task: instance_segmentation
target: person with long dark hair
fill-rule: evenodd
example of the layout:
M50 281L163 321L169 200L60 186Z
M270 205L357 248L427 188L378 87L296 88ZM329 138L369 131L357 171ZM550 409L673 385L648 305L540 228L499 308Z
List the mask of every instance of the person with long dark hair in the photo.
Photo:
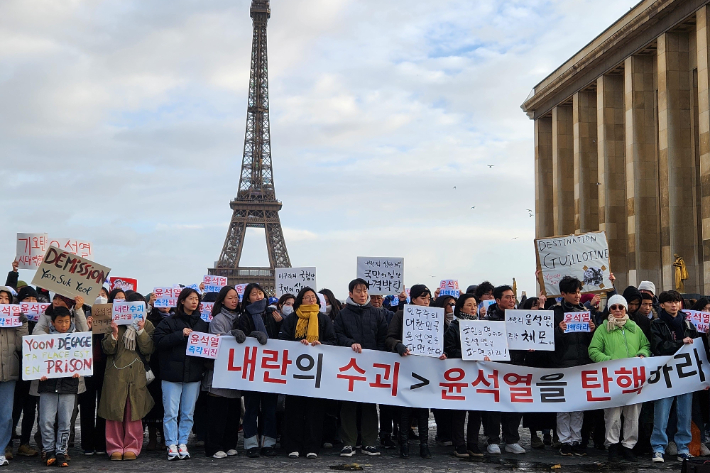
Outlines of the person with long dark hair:
M285 318L294 312L293 305L295 301L296 296L290 293L286 293L281 296L278 300L276 306L277 310L283 318Z
M286 437L285 445L290 458L297 458L302 454L311 459L317 458L322 441L322 434L324 414L322 399L291 395L286 395ZM295 316L286 318L280 328L279 339L298 342L305 345L316 346L323 344L330 345L336 345L336 338L332 322L328 316L320 311L320 302L314 290L309 287L303 287L297 296L294 304ZM318 357L314 353L313 358Z
M186 356L188 338L191 332L207 332L209 328L208 323L201 319L199 308L201 300L200 294L192 288L184 288L179 295L175 314L164 319L155 330L153 339L159 355L164 411L164 438L167 449L168 460L191 458L187 446L188 437L193 426L194 409L200 390L200 386L205 368L204 358Z
M341 310L341 304L330 289L325 288L317 291L324 296L326 303L325 312L330 318L333 322Z

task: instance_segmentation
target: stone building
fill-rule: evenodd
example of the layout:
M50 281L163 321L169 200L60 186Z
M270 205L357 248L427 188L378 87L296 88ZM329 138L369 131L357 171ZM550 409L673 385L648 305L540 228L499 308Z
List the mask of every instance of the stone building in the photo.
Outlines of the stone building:
M536 235L541 237L601 230L606 232L609 244L611 269L617 277L617 289L646 280L654 281L658 292L674 288L674 254L684 259L688 271L684 293L710 294L710 106L709 87L710 0L643 0L536 86L521 107L535 123Z

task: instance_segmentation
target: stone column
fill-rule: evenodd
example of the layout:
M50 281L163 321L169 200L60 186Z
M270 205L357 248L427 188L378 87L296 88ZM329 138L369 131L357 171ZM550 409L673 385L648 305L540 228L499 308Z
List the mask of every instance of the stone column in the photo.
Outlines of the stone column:
M622 289L628 286L627 239L628 241L626 206L625 146L624 103L624 75L605 75L597 78L597 134L599 198L599 230L605 231L609 245L611 270L617 278L616 287Z
M626 178L628 249L629 285L638 285L643 279L655 282L658 291L661 280L660 225L659 213L658 164L656 141L656 126L654 74L653 56L631 56L625 60L624 70L626 161Z
M552 136L552 119L549 115L535 120L535 210L536 238L554 236L553 193Z
M696 238L697 232L697 221L695 211L695 166L692 149L689 49L689 38L687 33L669 33L660 36L657 41L659 150L659 178L661 201L661 242L663 269L663 290L675 289L673 264L675 254L682 256L687 266L689 279L685 281L685 293L695 293L698 289Z
M552 109L552 144L553 193L554 231L556 235L572 234L575 230L574 219L574 175L573 166L574 156L572 107L568 105L558 105Z
M574 187L575 233L582 233L598 230L599 224L598 213L599 207L598 200L597 143L597 93L592 90L582 90L573 95L573 126L574 176Z
M697 93L700 172L699 180L701 201L697 204L701 206L701 232L703 261L699 272L704 283L699 289L701 294L710 294L710 92L710 76L709 72L710 52L710 9L707 5L696 12L696 43L698 88Z

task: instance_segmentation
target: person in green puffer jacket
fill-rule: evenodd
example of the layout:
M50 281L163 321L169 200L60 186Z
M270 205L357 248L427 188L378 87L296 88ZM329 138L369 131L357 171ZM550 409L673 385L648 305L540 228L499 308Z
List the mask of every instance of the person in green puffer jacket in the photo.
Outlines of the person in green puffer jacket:
M627 313L628 303L624 297L618 294L611 297L607 304L609 311L608 320L596 329L589 347L589 357L594 362L598 362L635 357L650 357L650 343L640 327L630 319ZM606 440L609 445L609 462L618 462L620 444L621 417L623 413L624 421L623 427L624 439L621 443L624 460L635 462L636 458L633 453L633 449L638 440L638 429L641 404L635 404L624 406L604 409L605 427Z

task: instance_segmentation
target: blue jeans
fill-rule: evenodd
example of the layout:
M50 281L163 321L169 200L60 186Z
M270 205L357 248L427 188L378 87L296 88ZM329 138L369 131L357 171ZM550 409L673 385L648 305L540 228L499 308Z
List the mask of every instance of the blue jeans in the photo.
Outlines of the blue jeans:
M57 454L66 454L68 446L70 433L71 419L77 397L77 394L61 394L48 392L50 393L40 393L40 409L38 426L41 432L43 452L54 452ZM56 436L55 433L55 418L56 420Z
M668 444L668 438L666 430L672 405L674 400L676 401L677 425L677 430L674 437L678 454L685 453L689 453L689 444L692 440L691 427L691 420L693 392L681 395L658 400L654 401L654 420L653 431L651 437L651 444L653 451L663 453Z
M263 439L262 444L263 447L274 447L276 443L277 432L276 417L276 412L278 395L271 393L249 392L243 392L245 405L243 424L244 448L247 449L259 447L258 436L257 420L261 411L261 419L264 423L262 430Z
M0 382L0 445L7 446L10 442L12 434L13 426L12 414L16 381L7 381L5 382Z
M167 447L174 445L187 444L188 438L193 426L193 419L195 406L200 390L201 382L181 383L161 381L163 397L164 413L164 440Z

